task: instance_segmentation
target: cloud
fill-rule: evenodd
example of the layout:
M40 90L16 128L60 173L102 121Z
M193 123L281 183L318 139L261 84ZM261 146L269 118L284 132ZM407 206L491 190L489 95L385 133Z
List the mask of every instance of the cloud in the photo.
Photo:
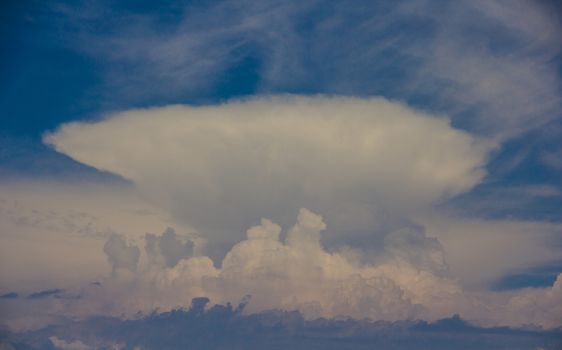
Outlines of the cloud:
M485 219L464 217L460 214L443 211L418 217L414 220L424 227L428 236L437 238L447 254L447 262L453 275L460 279L465 287L476 288L489 285L502 276L517 270L527 269L559 261L562 253L562 249L558 243L562 227L559 223L553 222L530 221L511 219Z
M159 14L117 13L101 6L95 10L65 6L66 27L75 25L74 49L85 51L104 63L110 94L133 104L144 104L148 97L164 97L167 101L212 100L228 78L227 72L248 69L243 67L244 59L252 59L258 63L250 69L257 76L248 93L306 92L351 95L378 95L418 104L452 116L455 122L481 134L505 138L541 126L558 117L561 104L557 57L560 52L560 20L545 4L522 0L510 2L458 1L446 4L426 1L396 2L367 1L358 6L326 1L306 1L299 4L247 0L208 2L173 10L177 15L169 22ZM101 25L113 29L107 34L91 31ZM244 84L243 78L231 84Z
M431 323L420 321L404 321L392 322L345 319L327 319L307 320L297 311L268 310L257 314L244 315L239 312L240 306L234 309L231 304L223 305L219 304L203 309L208 298L193 299L192 308L163 313L157 313L125 321L118 318L105 317L66 322L33 332L9 334L8 340L17 339L14 343L18 348L35 344L52 344L61 349L76 349L198 349L304 349L308 350L332 348L357 350L372 349L374 345L388 349L400 350L407 349L466 349L468 344L479 349L489 349L508 348L514 350L544 349L555 350L560 343L561 330L545 331L533 329L493 328L476 327L457 315ZM63 339L76 339L71 342ZM91 347L84 344L96 344ZM8 345L7 349L14 349Z
M110 276L99 279L100 283L65 289L65 295L76 295L80 298L69 297L34 299L34 305L11 300L3 303L2 308L7 311L2 320L17 328L35 327L40 320L52 322L55 317L84 317L94 314L103 314L132 316L139 311L150 312L155 309L167 310L188 305L190 299L199 296L209 296L215 303L243 300L247 294L252 295L252 300L248 307L250 312L274 308L303 310L309 317L344 315L390 319L408 318L418 314L423 308L415 304L424 302L424 296L418 295L415 286L406 287L408 277L416 276L417 282L428 285L443 280L443 286L450 282L429 272L422 272L400 259L400 263L390 264L385 268L362 267L342 254L326 252L320 244L320 233L326 226L321 217L303 208L299 214L297 223L288 231L284 240L280 240L281 227L266 219L259 225L247 230L247 239L236 244L225 257L220 268L215 267L211 259L206 256L182 257L172 268L155 259L139 259L140 248L117 235L109 236L103 250L114 270ZM145 236L145 241L160 241L171 232L167 230L162 236ZM145 244L145 254L152 254L150 245ZM25 318L32 315L35 323L31 323ZM346 255L353 256L348 249ZM440 288L440 294L447 288Z
M274 96L232 102L221 105L201 107L175 106L122 112L93 123L70 123L45 136L45 141L59 151L82 163L118 174L132 181L146 198L171 212L176 220L188 223L205 232L211 243L231 244L241 239L231 231L242 232L254 219L272 214L285 225L301 206L313 208L332 220L329 224L337 231L374 232L378 215L388 214L400 216L425 208L436 201L468 190L482 179L486 155L492 144L451 127L447 118L432 116L381 98L369 98Z
M86 315L100 310L117 315L133 315L139 310L146 312L156 309L164 311L187 306L192 297L207 296L215 303L235 302L251 294L251 300L246 309L250 313L269 309L298 310L307 318L347 316L357 319L390 320L418 319L433 320L457 314L483 325L506 325L517 326L532 324L548 327L558 327L562 321L558 315L560 275L552 287L502 292L478 291L465 290L449 271L444 250L436 239L426 237L422 231L401 230L388 234L384 252L375 263L361 261L357 252L349 248L329 253L320 243L320 234L326 227L322 217L305 209L301 209L296 223L287 233L284 240L280 240L281 228L267 219L247 230L247 239L235 244L226 255L219 269L207 256L185 257L173 267L157 266L150 259L132 275L105 279L101 286L90 287L81 291L89 302L71 305L67 311Z
M559 21L542 5L523 0L508 5L499 2L493 3L486 1L460 1L447 5L412 6L412 11L406 13L426 19L435 26L432 35L418 45L411 46L412 52L423 57L416 77L411 81L417 89L428 89L448 112L457 116L454 120L460 125L482 135L494 135L499 138L509 138L535 128L542 128L547 122L560 118L559 111L562 101L559 94L560 80L555 72L559 67L552 62L560 52L560 35L562 28Z
M430 217L435 204L466 191L481 182L486 158L494 143L453 128L447 118L416 111L401 104L378 98L271 96L202 107L173 106L116 113L96 122L66 124L44 138L54 148L85 164L115 173L131 181L130 191L139 190L138 201L147 200L151 205L138 206L126 201L126 213L134 218L151 218L151 211L171 213L171 222L150 219L147 226L121 218L124 235L117 228L104 232L105 252L114 272L111 277L95 278L101 284L63 290L81 297L36 301L47 304L43 316L55 314L76 317L103 314L132 316L139 311L167 310L187 306L192 297L207 296L214 303L228 303L253 295L246 311L253 312L275 308L300 311L308 318L345 316L386 320L419 319L433 320L457 313L482 324L521 324L522 320L512 315L526 306L514 297L535 300L546 307L529 318L529 322L547 327L556 326L555 288L499 292L464 289L498 276L512 268L560 257L560 251L543 249L557 225L543 226L544 234L532 238L527 232L538 227L532 223L506 222L504 226L478 219L467 226L458 218ZM43 230L54 219L34 221L9 219L18 225ZM111 218L110 194L99 196L95 206L109 211L101 216ZM195 236L183 234L191 224L208 243L205 250ZM244 238L241 232L261 217L272 217L281 226L266 218L248 230ZM509 236L510 250L495 243ZM473 246L485 245L463 253L463 242ZM19 301L6 301L15 315ZM288 227L298 212L297 223L285 232L280 227ZM517 229L520 234L515 238L508 231ZM43 197L50 204L55 197ZM165 232L157 236L146 232ZM481 268L484 261L492 267ZM220 255L212 247L223 249Z
M49 339L55 348L61 350L94 350L95 348L87 345L82 342L83 341L78 340L70 341L66 341L55 336L50 336Z
M245 313L254 313L272 309L285 310L297 310L307 319L343 317L389 321L422 319L430 321L458 314L474 323L485 326L507 325L519 327L529 325L551 328L561 326L561 274L551 287L496 291L463 287L448 266L447 253L437 239L428 237L421 228L399 229L386 235L383 252L366 260L359 250L347 247L329 251L321 244L321 236L327 227L322 217L306 209L300 209L296 223L284 233L280 226L267 219L246 231L246 238L230 248L218 268L207 255L182 256L173 267L147 255L153 254L145 241L159 241L171 231L165 231L162 235L145 236L144 251L120 236L109 236L106 245L114 247L106 252L117 271L97 279L99 283L65 287L59 298L45 298L29 300L12 299L0 300L0 306L4 311L2 323L14 329L29 329L62 322L67 318L80 319L95 315L133 318L142 313L162 312L190 306L192 298L204 297L197 304L199 309L203 309L210 299L210 305L234 303L245 299ZM478 254L476 250L470 249L471 254Z
M73 317L84 317L95 314L125 315L129 317L140 311L149 312L156 309L162 311L188 306L192 298L205 295L215 303L237 302L250 295L251 299L246 308L247 313L271 309L300 310L307 318L345 316L364 318L393 320L422 318L435 319L448 314L461 299L453 297L461 291L455 281L447 277L445 265L432 270L435 264L417 265L419 261L441 260L435 256L443 253L433 240L425 238L423 234L395 233L393 243L377 265L361 263L351 249L339 252L327 252L320 243L320 234L326 227L322 217L305 209L300 209L297 221L281 239L281 227L264 218L260 224L247 230L247 238L233 246L225 256L220 267L216 267L208 256L183 257L171 268L153 259L142 259L137 263L139 249L116 236L110 236L105 245L119 248L105 251L114 267L125 266L133 273L115 273L101 280L101 284L84 286L78 290L67 292L81 295L80 299L65 298L56 300L57 305L45 306L43 310L57 310L58 315ZM145 240L163 239L164 235L155 237L146 236Z
M197 228L209 242L203 252L218 265L233 244L243 239L241 233L259 217L272 217L283 226L288 226L300 206L312 208L326 217L328 228L320 240L330 251L349 246L361 250L359 260L377 262L381 254L398 246L394 254L437 271L443 262L440 257L443 244L453 274L463 286L481 288L513 270L540 265L560 258L560 250L551 244L560 230L557 224L518 220L469 219L443 210L434 212L434 205L479 183L484 175L482 168L490 148L489 142L452 128L443 117L431 116L385 100L330 97L277 96L230 102L219 106L201 107L178 106L123 112L94 123L70 123L45 138L57 149L87 164L117 173L131 180L148 199L172 213L177 222L189 223ZM416 257L414 250L402 249L412 242L425 245L436 254ZM275 235L276 229L270 228L267 234L259 230L252 235ZM544 193L543 188L528 187L524 190ZM438 238L439 242L425 238L417 242L419 235Z
M125 269L133 272L136 270L140 255L140 251L138 247L128 244L124 238L117 234L112 234L104 245L103 250L106 255L114 273L120 269Z
M376 263L361 261L356 251L350 248L329 252L320 243L321 233L327 229L322 217L306 209L300 209L296 224L289 229L283 239L281 227L266 218L246 231L246 239L234 245L225 256L218 269L207 256L184 257L174 266L155 269L152 262L140 267L136 276L117 280L106 280L101 291L97 289L91 296L94 300L105 293L97 302L113 300L109 313L131 315L139 310L149 312L154 309L164 311L188 305L188 301L197 296L207 296L215 303L235 302L250 295L251 299L245 310L251 313L272 309L298 310L307 318L347 316L357 319L388 320L420 319L433 320L458 314L479 324L519 326L533 324L548 328L557 327L562 323L560 310L562 275L549 288L529 288L516 291L498 292L465 290L452 275L447 264L445 252L437 239L427 237L422 230L397 230L387 235L384 244L384 253L379 256Z
M184 238L178 236L173 228L167 228L163 234L159 236L152 234L146 234L145 239L146 244L145 249L148 255L153 259L169 267L174 267L179 260L190 256L193 254L194 244L193 242Z
M385 236L384 241L385 250L391 254L397 259L421 268L436 272L445 272L448 268L445 260L445 256L443 248L440 242L435 238L428 238L422 229L406 228L392 232Z
M285 243L280 242L273 234L264 238L257 238L251 234L259 230L278 232L278 227L267 220L260 225L249 230L248 239L237 244L229 251L222 263L216 292L229 294L228 299L239 298L246 294L252 295L252 299L248 307L250 311L269 309L281 306L284 309L301 309L309 317L327 316L332 317L339 314L360 318L364 317L398 319L409 318L416 308L397 280L379 271L367 271L355 266L340 254L327 252L320 246L320 234L326 227L321 217L305 209L301 209L296 223L287 233Z
M28 299L38 299L47 298L53 296L57 296L64 292L60 289L53 289L51 290L45 290L33 293L28 296Z
M517 0L511 5L466 0L438 6L424 1L390 5L374 2L358 7L320 1L304 2L298 6L249 1L225 1L189 7L163 29L161 20L145 15L120 16L102 10L117 26L102 32L120 35L86 33L89 52L108 63L110 86L106 93L119 99L127 94L137 96L124 105L147 105L144 97L171 96L166 101L221 100L216 95L229 70L236 70L249 57L256 60L256 80L249 91L269 93L299 91L365 96L377 94L406 101L432 112L422 112L383 98L270 96L209 106L174 106L123 111L90 123L68 123L45 137L45 142L82 163L123 176L133 184L106 189L61 185L47 191L48 184L2 185L0 207L2 292L14 290L59 290L80 296L79 300L44 298L30 299L21 324L38 322L45 315L133 314L139 310L169 309L188 305L190 296L208 296L214 302L229 302L252 293L251 312L269 308L300 309L306 317L346 315L379 319L432 319L457 313L482 324L536 324L548 327L560 325L560 276L552 287L493 293L478 288L511 270L533 266L560 258L560 248L552 243L561 229L556 223L471 219L432 214L433 205L470 190L483 181L486 158L497 143L475 136L481 134L499 141L544 125L558 116L561 104L557 60L560 53L560 24L537 4ZM559 189L546 185L505 190L506 198L559 196ZM91 250L101 249L105 239L104 251L115 273L78 290L66 289L68 280L83 281L106 273L107 267ZM25 300L2 298L3 319L9 319ZM560 168L555 149L542 153L542 160L554 169ZM80 18L85 27L98 28L97 16ZM265 219L242 235L244 229L261 217L270 217L281 224ZM205 234L208 244L191 232L190 224ZM298 212L297 224L284 233L280 226L287 227ZM38 313L38 305L48 305Z
M0 294L17 291L23 296L34 291L59 288L66 285L77 285L90 282L99 275L107 273L108 266L104 256L99 254L107 238L114 233L121 234L131 241L139 241L143 239L146 232L161 232L167 227L172 226L183 235L189 235L193 230L170 220L165 213L143 201L130 185L74 181L61 182L42 180L28 180L0 182L0 280ZM196 237L191 235L192 241Z
M7 292L9 293L2 294L0 297L0 298L5 299L17 299L19 296L19 294L14 292Z

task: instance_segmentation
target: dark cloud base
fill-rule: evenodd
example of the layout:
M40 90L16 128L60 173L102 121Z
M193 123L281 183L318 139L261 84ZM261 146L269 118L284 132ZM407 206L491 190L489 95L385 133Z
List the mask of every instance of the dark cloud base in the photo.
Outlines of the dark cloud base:
M75 346L67 348L94 349L234 349L444 349L513 349L562 349L562 329L549 331L518 329L504 327L486 328L473 326L457 316L430 323L423 321L403 321L393 322L344 319L319 319L307 322L298 311L270 311L243 316L244 302L237 307L217 305L205 310L208 298L195 298L190 309L180 309L170 312L144 315L134 320L123 320L111 317L95 317L82 321L68 321L63 324L49 326L39 330L20 333L0 332L0 349L15 349L56 349L54 342L64 342Z

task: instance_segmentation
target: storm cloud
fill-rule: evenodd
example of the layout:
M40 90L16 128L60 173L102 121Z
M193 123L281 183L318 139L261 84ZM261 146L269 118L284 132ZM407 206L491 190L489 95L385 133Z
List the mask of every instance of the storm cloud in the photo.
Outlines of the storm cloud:
M430 115L382 98L271 96L231 102L215 106L172 106L118 113L92 123L70 123L45 136L45 141L57 150L85 164L117 174L130 180L145 197L169 211L176 220L190 225L203 232L211 244L227 246L243 238L239 234L255 220L275 212L275 220L288 226L300 207L307 207L323 214L334 232L364 235L374 232L388 221L395 221L427 208L437 201L468 190L480 182L485 173L483 166L493 142L480 139L452 127L447 117Z

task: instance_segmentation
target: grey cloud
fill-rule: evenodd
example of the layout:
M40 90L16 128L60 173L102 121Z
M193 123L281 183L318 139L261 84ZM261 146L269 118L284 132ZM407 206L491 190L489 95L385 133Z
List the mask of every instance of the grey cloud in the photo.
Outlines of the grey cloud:
M15 299L19 298L19 294L15 292L8 292L10 293L6 293L0 296L0 298L5 299Z
M144 238L145 242L145 251L150 263L160 266L173 268L181 260L189 257L193 255L194 242L186 237L182 237L178 236L173 228L168 227L161 235L147 233ZM141 253L140 249L133 243L128 243L124 236L116 234L112 234L105 243L103 249L115 273L119 269L124 269L135 272L140 260ZM101 282L94 282L93 284L100 286Z
M270 310L255 314L242 314L230 305L218 305L202 310L208 299L203 297L194 300L191 309L175 310L165 313L157 313L131 320L106 317L95 317L80 321L73 321L32 332L7 334L6 341L16 344L16 348L49 349L49 342L61 349L107 349L120 343L120 349L249 349L335 349L366 349L381 348L393 350L444 349L464 349L495 350L499 349L522 350L536 349L555 350L561 345L562 334L560 330L546 331L527 329L515 329L506 327L486 328L474 326L457 315L431 323L420 321L402 321L392 322L345 319L327 319L305 320L298 311L286 311Z
M189 257L193 254L194 243L190 240L186 238L179 237L173 228L167 228L162 235L158 236L153 234L145 234L145 249L149 257L157 261L162 259L165 265L169 267L173 267L177 264L179 260Z
M127 243L126 239L123 236L113 233L104 245L103 250L107 257L107 258L111 265L114 273L120 269L124 269L132 271L136 271L138 262L140 257L140 251L137 246Z
M492 283L491 283L490 288L497 291L519 289L531 287L537 288L550 286L554 284L559 273L562 269L562 261L559 260L546 264L523 269L513 270L502 276Z
M38 299L47 298L53 296L57 296L64 292L62 289L51 289L49 290L45 290L33 293L28 296L28 299Z
M447 265L445 259L445 252L439 241L435 238L431 238L426 236L423 228L406 227L390 233L384 237L384 248L386 252L390 253L393 258L401 261L405 261L412 265L438 273L443 273L447 272Z

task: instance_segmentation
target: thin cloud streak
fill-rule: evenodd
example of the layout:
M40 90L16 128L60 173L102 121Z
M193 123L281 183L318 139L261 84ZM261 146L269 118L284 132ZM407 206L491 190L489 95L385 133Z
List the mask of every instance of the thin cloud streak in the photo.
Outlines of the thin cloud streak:
M436 4L424 1L387 3L370 1L350 6L345 3L328 3L321 1L304 1L297 5L270 1L256 3L252 1L223 1L194 7L188 6L177 14L177 23L163 27L156 18L145 15L130 15L126 21L119 21L120 15L116 13L109 27L121 35L91 33L79 20L81 12L74 9L67 10L71 19L77 15L76 24L80 32L75 48L83 49L107 62L109 90L122 96L129 96L132 103L149 95L175 96L170 101L187 101L192 97L211 93L224 72L235 67L246 57L253 56L261 63L255 93L294 92L376 95L400 99L440 113L450 114L456 124L484 135L505 139L542 125L560 116L561 102L558 68L554 62L559 52L561 27L559 21L538 4L527 1L510 2L460 1ZM96 23L103 20L95 16L85 23ZM80 42L98 43L81 48ZM120 67L128 67L126 76Z

